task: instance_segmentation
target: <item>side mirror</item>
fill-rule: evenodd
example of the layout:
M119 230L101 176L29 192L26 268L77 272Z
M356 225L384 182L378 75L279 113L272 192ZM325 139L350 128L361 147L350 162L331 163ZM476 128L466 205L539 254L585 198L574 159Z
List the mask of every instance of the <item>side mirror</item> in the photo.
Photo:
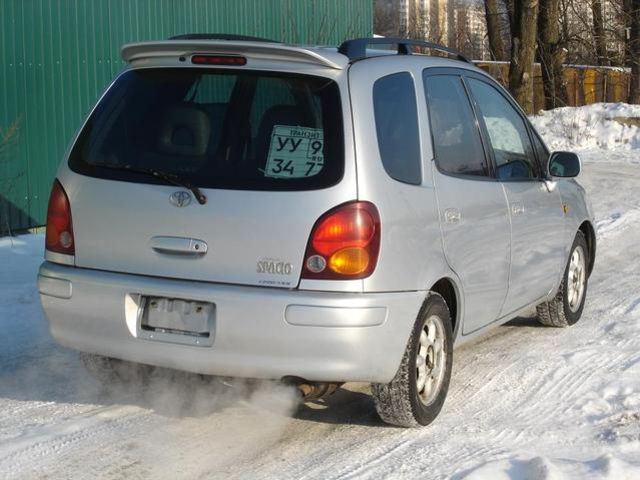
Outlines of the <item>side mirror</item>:
M560 177L569 178L578 176L581 170L581 163L577 154L571 152L561 151L551 153L548 165L548 172L553 177Z

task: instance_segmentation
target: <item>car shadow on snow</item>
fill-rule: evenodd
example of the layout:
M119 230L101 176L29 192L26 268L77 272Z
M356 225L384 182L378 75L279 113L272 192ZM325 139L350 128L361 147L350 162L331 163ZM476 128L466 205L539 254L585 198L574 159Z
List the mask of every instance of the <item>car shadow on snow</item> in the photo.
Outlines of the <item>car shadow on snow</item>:
M301 404L297 411L293 415L296 419L318 423L345 425L353 425L373 427L394 428L393 426L383 423L376 412L373 400L365 384L347 384L332 395L324 399Z
M512 320L511 320L502 326L515 327L525 327L544 328L548 328L543 325L534 317L518 317Z

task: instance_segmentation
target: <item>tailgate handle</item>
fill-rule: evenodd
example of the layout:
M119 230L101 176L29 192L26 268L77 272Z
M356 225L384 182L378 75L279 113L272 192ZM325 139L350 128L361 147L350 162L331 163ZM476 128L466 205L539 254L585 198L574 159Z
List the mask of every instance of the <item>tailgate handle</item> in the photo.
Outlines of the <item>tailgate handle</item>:
M150 245L153 250L159 253L182 255L203 255L207 253L208 247L206 242L197 239L181 237L159 236L151 237Z

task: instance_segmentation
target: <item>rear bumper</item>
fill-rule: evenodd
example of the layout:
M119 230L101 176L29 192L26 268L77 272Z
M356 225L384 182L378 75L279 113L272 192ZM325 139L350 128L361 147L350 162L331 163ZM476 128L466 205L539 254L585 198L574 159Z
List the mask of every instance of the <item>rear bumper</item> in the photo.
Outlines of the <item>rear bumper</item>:
M412 327L426 292L359 294L335 292L318 292L236 286L88 270L45 262L40 268L38 282L41 300L53 337L62 345L78 350L153 365L206 374L239 377L280 379L285 376L294 376L313 381L352 381L389 382L396 373ZM151 338L140 329L140 295L184 299L214 303L216 311L210 345L187 345L182 338L166 335L160 340Z

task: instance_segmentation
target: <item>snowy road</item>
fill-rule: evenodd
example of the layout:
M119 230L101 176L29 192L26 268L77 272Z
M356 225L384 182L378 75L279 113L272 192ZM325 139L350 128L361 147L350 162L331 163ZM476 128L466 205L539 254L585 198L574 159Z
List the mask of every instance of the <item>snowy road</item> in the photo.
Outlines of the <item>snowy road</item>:
M133 383L105 390L84 372L75 353L56 346L49 336L38 302L34 276L41 259L43 236L26 236L14 240L0 239L0 478L168 478L224 478L337 479L360 478L614 478L640 478L640 223L640 163L619 162L614 154L598 150L589 154L580 180L590 193L598 219L599 251L582 320L572 328L560 330L541 327L525 317L497 329L489 336L455 351L451 391L440 416L430 428L409 430L387 427L378 420L366 385L348 385L324 404L293 411L294 402L289 391L266 385L251 393L242 386L230 387L196 377L162 371L143 386Z

